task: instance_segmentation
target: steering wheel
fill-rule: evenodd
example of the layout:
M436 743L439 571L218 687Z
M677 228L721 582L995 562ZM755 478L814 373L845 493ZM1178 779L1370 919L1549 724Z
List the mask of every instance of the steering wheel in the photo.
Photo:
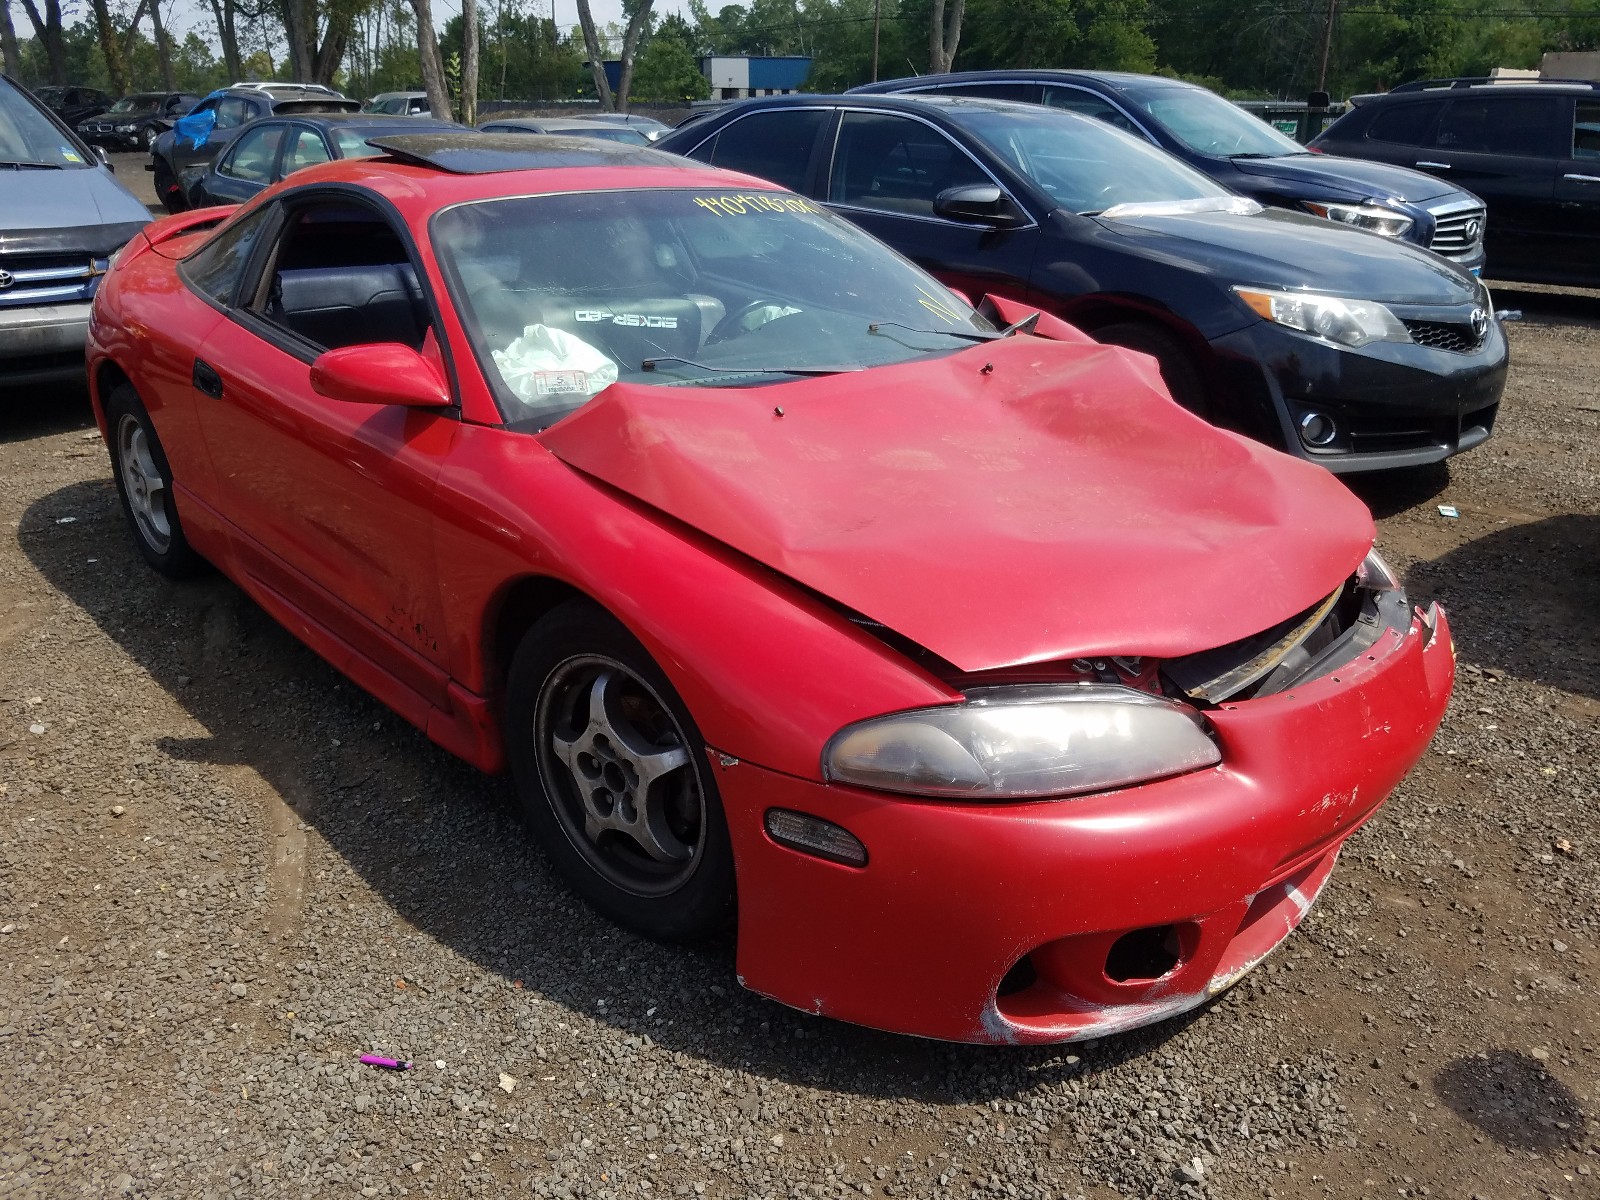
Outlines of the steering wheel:
M798 310L789 305L774 300L760 299L748 303L722 318L706 338L705 345L711 345L753 332L776 320L797 314ZM751 323L751 319L764 312L762 318Z

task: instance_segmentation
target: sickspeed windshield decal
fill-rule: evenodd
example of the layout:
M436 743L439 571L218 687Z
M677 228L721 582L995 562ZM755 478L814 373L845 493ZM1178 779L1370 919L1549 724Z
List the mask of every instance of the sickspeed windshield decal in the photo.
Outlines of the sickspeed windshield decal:
M754 193L739 193L699 196L693 198L696 205L718 215L743 215L769 213L807 213L820 214L824 209L802 198L790 195Z

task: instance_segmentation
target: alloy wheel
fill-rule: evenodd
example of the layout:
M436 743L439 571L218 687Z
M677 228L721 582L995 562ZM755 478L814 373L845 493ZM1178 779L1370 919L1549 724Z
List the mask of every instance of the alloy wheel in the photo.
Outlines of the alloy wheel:
M150 439L143 425L132 414L123 414L117 426L117 450L123 490L140 533L153 552L164 555L170 547L172 540L170 493L166 480L152 454Z

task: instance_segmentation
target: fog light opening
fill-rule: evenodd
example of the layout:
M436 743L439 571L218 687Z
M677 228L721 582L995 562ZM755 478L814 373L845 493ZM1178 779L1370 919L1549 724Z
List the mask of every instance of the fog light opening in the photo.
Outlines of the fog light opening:
M1024 955L1006 974L999 983L997 990L997 996L1002 998L1024 992L1036 982L1039 976L1030 955Z
M1155 981L1170 973L1181 960L1181 947L1177 926L1171 924L1132 931L1117 939L1107 954L1105 973L1108 978L1118 983Z
M1320 412L1308 412L1299 419L1299 430L1301 439L1308 445L1316 447L1326 447L1334 441L1338 433L1336 423L1332 417Z
M766 811L764 822L767 833L776 842L788 848L833 862L854 867L864 867L869 859L866 848L855 836L841 826L812 815L785 809L773 808Z

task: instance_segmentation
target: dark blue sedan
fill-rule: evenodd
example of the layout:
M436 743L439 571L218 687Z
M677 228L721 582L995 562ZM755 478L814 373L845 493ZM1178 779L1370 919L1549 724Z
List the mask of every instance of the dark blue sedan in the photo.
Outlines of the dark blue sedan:
M372 157L383 152L367 144L369 139L396 133L418 133L460 130L462 126L423 118L351 113L262 118L241 131L227 150L180 181L191 207L239 204L301 168L337 159Z

